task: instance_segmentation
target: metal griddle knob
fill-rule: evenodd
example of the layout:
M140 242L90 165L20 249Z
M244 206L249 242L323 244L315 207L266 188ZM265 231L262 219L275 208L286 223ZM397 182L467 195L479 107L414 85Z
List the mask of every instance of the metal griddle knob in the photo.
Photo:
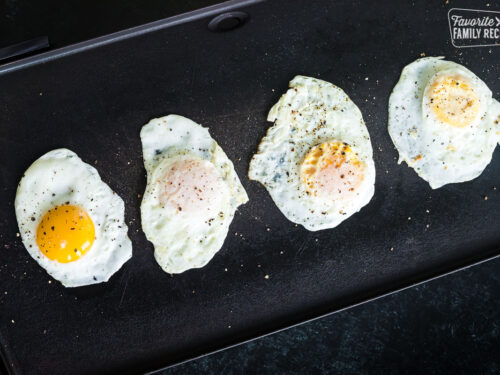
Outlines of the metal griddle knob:
M246 22L249 17L247 13L239 11L235 11L233 12L229 12L221 14L217 16L210 21L208 25L209 30L216 32L220 32L229 31L241 26Z

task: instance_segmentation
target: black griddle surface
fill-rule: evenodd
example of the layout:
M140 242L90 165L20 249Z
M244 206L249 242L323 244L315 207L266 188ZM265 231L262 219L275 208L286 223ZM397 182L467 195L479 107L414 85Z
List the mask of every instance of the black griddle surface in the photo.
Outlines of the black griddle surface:
M110 372L129 373L151 370L261 335L380 295L498 254L500 235L498 228L500 157L498 149L482 176L470 182L446 186L434 191L406 165L397 165L397 154L387 132L387 101L403 67L421 56L444 56L469 68L488 84L497 100L500 92L498 48L455 49L450 43L447 19L448 4L423 2L297 1L276 0L244 7L252 18L242 27L226 33L212 33L206 28L210 17L140 35L0 75L0 184L2 191L0 227L0 345L10 370L22 374L81 374ZM341 87L361 109L372 139L377 176L374 198L366 207L335 229L311 233L285 219L260 183L249 181L246 176L250 159L267 128L266 115L297 73L324 79ZM172 113L183 115L207 127L232 161L251 199L236 214L223 248L206 267L171 277L160 270L153 257L153 248L141 232L139 208L145 182L139 135L140 128L152 118ZM97 168L103 180L125 200L129 233L134 245L133 258L106 284L66 290L32 260L19 240L13 205L17 184L25 169L44 152L65 146ZM468 3L453 2L454 7L473 7ZM491 10L500 5L491 1Z

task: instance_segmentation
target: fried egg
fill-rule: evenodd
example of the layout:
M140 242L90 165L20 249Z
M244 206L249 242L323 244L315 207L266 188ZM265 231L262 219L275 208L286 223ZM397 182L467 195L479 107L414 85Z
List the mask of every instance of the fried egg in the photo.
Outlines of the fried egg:
M500 113L498 102L492 98L492 93L483 81L468 69L456 63L444 60L440 57L427 57L415 61L404 68L399 81L394 88L389 101L389 120L388 127L389 133L399 153L399 163L404 161L435 189L447 184L468 181L478 177L490 162L497 143L500 139L498 122Z
M96 169L85 163L72 151L65 149L57 149L47 153L34 162L25 172L18 186L15 201L15 211L22 241L29 253L54 279L59 280L65 287L75 287L98 283L107 281L132 256L132 246L127 234L127 227L124 221L124 201L102 181Z
M229 227L238 206L247 202L248 197L234 169L233 165L224 152L211 137L207 129L187 118L176 115L170 115L165 117L154 119L142 127L141 134L144 164L147 172L147 184L141 206L141 215L142 227L147 239L153 243L155 250L154 254L155 258L164 271L170 273L181 273L192 268L200 268L207 264L220 249L227 235Z
M370 201L374 193L375 169L372 155L373 153L369 135L360 111L343 90L328 82L304 76L296 76L290 83L290 88L270 110L267 120L274 123L262 140L250 163L249 178L263 184L282 213L292 222L303 225L307 229L313 231L335 227L358 211Z

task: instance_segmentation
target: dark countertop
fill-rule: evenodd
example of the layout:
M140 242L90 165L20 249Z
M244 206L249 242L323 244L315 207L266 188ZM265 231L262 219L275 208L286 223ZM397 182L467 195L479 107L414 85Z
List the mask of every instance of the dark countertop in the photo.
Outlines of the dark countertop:
M317 373L362 374L367 373L395 374L410 373L500 374L500 259L480 265L316 321L166 370L161 374L208 373L288 373L292 374ZM55 48L218 2L207 0L164 1L152 0L146 3L135 0L81 1L65 2L54 0L32 3L24 1L6 0L0 3L0 48L38 36L47 35Z
M349 374L496 374L500 372L499 352L500 348L500 260L497 259L354 308L221 352L163 371L162 375L203 373L208 374L256 373L275 374L279 373L296 374L316 373Z
M208 374L256 373L275 374L281 373L294 374L321 373L344 374L500 374L500 258L362 305L282 332L163 371L162 375L203 373Z

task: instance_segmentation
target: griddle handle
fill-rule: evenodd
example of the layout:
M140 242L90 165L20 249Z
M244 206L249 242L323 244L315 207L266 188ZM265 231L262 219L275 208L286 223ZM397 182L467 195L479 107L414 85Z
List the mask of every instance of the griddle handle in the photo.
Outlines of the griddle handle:
M210 31L219 32L229 31L241 26L248 20L249 16L247 13L239 11L235 11L231 12L227 12L219 15L214 18L209 22L208 27Z
M3 60L22 55L39 50L47 48L50 46L49 41L47 36L42 36L44 37L39 37L0 49L0 61Z

